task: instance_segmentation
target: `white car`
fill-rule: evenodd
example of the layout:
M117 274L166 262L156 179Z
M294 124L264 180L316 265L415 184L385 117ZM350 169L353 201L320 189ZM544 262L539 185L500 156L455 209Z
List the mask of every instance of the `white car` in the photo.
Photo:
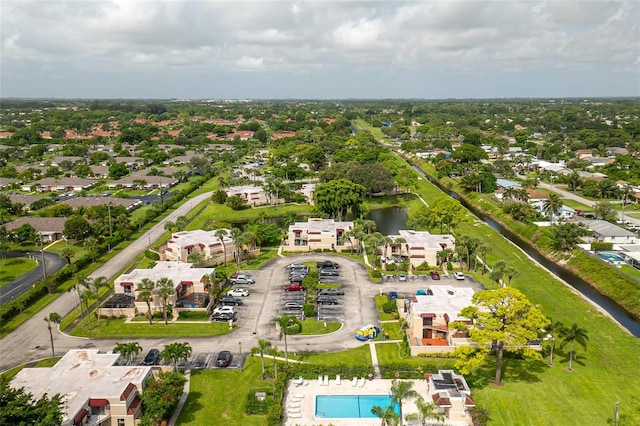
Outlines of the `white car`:
M456 280L464 280L465 278L464 274L461 272L459 271L455 271L453 275Z
M236 288L227 292L227 296L240 297L245 297L249 296L249 291L243 288Z
M213 310L213 314L218 314L222 313L235 314L235 308L232 306L218 306Z
M399 274L397 277L399 281L407 281L407 275L403 274Z

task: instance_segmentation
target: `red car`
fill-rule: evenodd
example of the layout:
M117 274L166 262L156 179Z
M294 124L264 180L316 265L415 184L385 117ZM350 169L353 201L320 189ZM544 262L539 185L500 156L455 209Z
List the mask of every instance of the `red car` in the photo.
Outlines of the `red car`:
M431 271L429 274L432 279L435 280L440 280L440 276L438 272L436 271Z
M301 283L297 282L292 282L291 284L285 285L284 289L286 290L284 291L301 291L305 290L305 288Z

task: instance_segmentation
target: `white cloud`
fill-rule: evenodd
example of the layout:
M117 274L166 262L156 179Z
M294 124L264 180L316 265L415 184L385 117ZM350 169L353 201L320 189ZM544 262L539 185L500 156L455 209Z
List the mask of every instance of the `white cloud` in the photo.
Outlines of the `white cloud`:
M102 78L110 72L143 71L156 74L164 67L183 74L197 86L197 76L211 74L233 76L233 70L251 70L267 77L290 74L316 76L317 81L331 79L323 73L342 73L343 78L362 80L406 75L488 72L537 73L546 75L556 69L588 73L593 67L592 80L600 78L605 67L611 75L622 72L627 80L621 81L635 93L640 92L637 81L629 81L627 76L637 72L640 53L640 5L634 1L585 2L581 1L436 1L430 2L366 1L160 1L115 0L111 1L2 1L0 23L2 82L13 81L13 70L19 70L23 81L26 73L48 75L43 66L49 64L57 74L72 76L76 72L100 71ZM407 88L416 87L417 81L403 81ZM16 93L23 89L16 85Z

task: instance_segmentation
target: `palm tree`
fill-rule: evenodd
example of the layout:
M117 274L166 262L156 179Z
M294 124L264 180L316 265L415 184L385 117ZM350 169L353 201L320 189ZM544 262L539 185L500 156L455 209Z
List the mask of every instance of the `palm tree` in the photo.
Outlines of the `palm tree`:
M188 220L186 216L180 216L176 218L175 225L178 230L179 231L183 231L187 224L188 224Z
M274 375L274 377L277 381L277 362L276 358L279 354L279 349L275 346L273 345L265 351L265 354L269 355L273 357Z
M379 406L373 406L371 409L372 414L376 416L381 419L381 426L387 426L385 425L394 426L398 424L399 418L397 413L393 409L393 405L388 405L387 407L383 408Z
M550 219L550 223L553 224L553 216L558 214L560 209L564 205L559 195L555 193L550 193L547 198L543 203L542 210Z
M416 401L416 406L418 409L418 413L412 414L406 416L407 419L412 419L419 418L423 426L427 424L427 419L433 419L439 421L444 421L444 416L437 412L438 405L432 402L426 402L423 398L419 397Z
M284 336L285 351L285 367L288 367L288 347L287 342L288 328L292 321L292 317L283 314L275 320L276 324L280 327L279 336L279 340Z
M147 305L148 309L148 314L149 324L152 325L152 319L151 302L153 299L153 291L155 287L155 282L148 278L145 278L141 280L137 290L138 292L138 299L145 301Z
M290 211L289 211L284 214L283 219L283 225L286 233L287 229L288 230L289 226L294 224L297 220L297 216L296 212Z
M90 301L94 298L95 294L92 287L90 279L82 279L81 284L84 288L80 295L81 299L81 303L83 303L85 308L85 315L88 319L89 329L92 329L91 316L89 311L89 307Z
M551 337L551 344L549 356L549 365L553 365L553 354L555 347L555 334L564 328L564 325L559 321L554 321L550 318L550 323L545 329L546 334Z
M506 268L505 268L504 272L507 277L508 281L508 285L510 285L513 278L517 276L519 273L519 271L515 268L510 266Z
M558 334L562 339L560 346L563 349L566 344L570 344L569 368L567 369L572 370L572 361L574 358L574 342L577 343L585 349L586 349L588 339L588 332L584 329L579 327L577 323L573 323L571 327L564 327L560 329Z
M565 177L565 181L567 184L569 190L571 191L575 191L578 187L582 185L582 179L580 175L577 171L573 171L573 172Z
M391 386L390 390L391 394L391 404L398 404L400 415L400 426L403 426L402 404L404 400L409 399L418 398L421 396L413 388L413 382L403 381L397 381L394 379Z
M166 221L164 225L164 230L171 232L172 232L173 228L175 228L175 223L171 221Z
M74 252L71 248L67 247L66 247L61 250L60 255L62 258L66 259L69 264L71 264L71 259L74 255Z
M243 245L242 236L242 231L238 228L232 228L230 232L230 235L234 245L236 254L236 261L239 265L241 260L242 243Z
M264 355L272 346L270 341L263 339L259 339L257 346L251 347L251 355L259 354L261 359L262 377L264 380L265 374Z
M226 250L226 246L224 242L224 237L226 237L228 233L229 232L225 229L218 229L215 231L215 235L219 240L223 249L224 263L225 267L227 262Z
M113 350L114 353L120 353L122 357L126 360L127 365L130 364L133 359L142 351L142 347L140 346L138 342L128 342L126 343L116 343L116 344Z
M51 323L60 324L62 320L62 318L58 313L54 312L53 312L48 315L44 317L44 321L46 321L47 322L48 330L50 334L51 347L52 351L52 359L55 359L54 341L52 332L52 328Z
M477 251L480 256L481 256L482 260L482 275L484 275L486 271L486 255L491 251L491 247L483 243L482 243L478 246Z
M166 326L168 324L167 317L167 299L171 297L175 293L174 284L172 280L166 277L162 277L156 284L158 296L163 300L163 318Z
M101 277L97 277L93 279L91 279L91 283L93 290L96 294L97 295L99 295L100 289L103 287L108 286L108 281L106 277L102 276ZM97 320L98 318L98 325L102 324L101 323L101 319L98 311Z
M167 362L172 362L174 366L174 369L177 369L179 361L186 361L190 357L192 353L192 349L188 342L178 342L165 345L165 349L161 353L161 359Z
M89 252L93 262L95 262L97 255L98 245L99 247L98 240L94 237L89 237L84 240L83 247L85 250Z

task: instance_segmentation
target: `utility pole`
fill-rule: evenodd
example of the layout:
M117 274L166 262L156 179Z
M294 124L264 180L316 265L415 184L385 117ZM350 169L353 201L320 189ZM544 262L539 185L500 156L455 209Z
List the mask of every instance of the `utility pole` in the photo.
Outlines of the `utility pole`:
M615 417L615 426L618 426L619 416L619 405L620 401L616 401L615 406L614 419Z
M43 276L45 280L47 277L46 273L46 269L44 253L44 243L42 235L42 233L37 234L39 235L41 244L41 256L42 264Z

